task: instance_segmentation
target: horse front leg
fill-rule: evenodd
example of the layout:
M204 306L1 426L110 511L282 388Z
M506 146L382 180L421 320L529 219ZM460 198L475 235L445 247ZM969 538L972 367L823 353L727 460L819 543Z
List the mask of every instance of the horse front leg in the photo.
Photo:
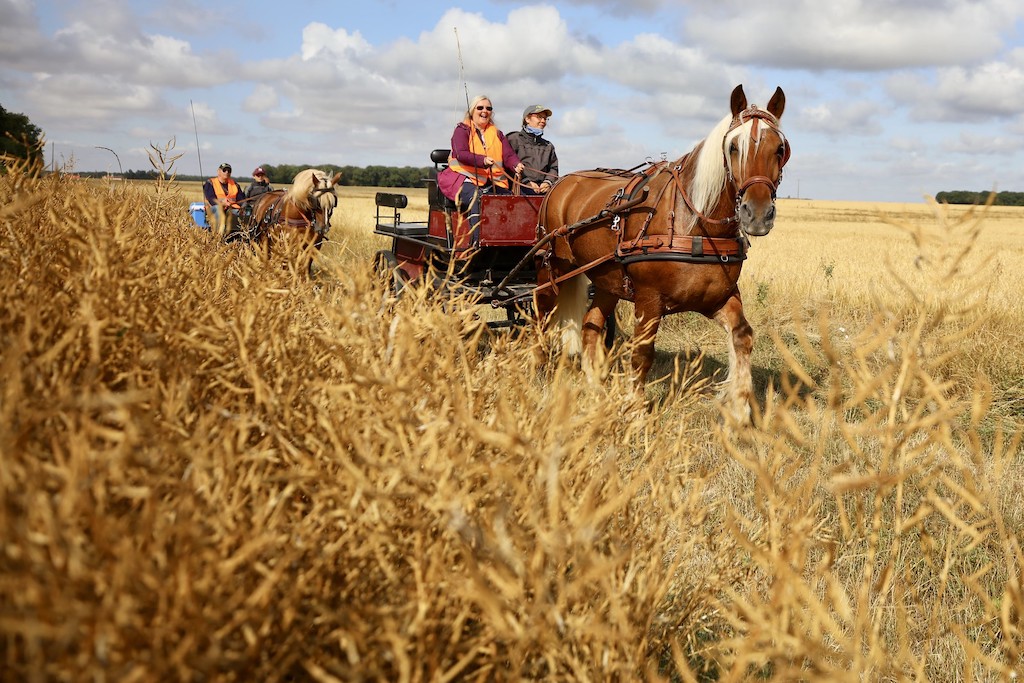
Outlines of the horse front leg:
M727 382L723 392L727 408L734 419L743 424L749 423L751 419L751 408L753 400L753 386L750 360L754 338L753 330L745 317L738 289L712 317L724 327L729 338L729 368Z
M307 233L306 249L305 250L308 257L306 264L305 273L306 278L311 282L314 278L314 268L316 258L321 249L323 238L323 234L316 231L311 231Z
M273 249L274 238L268 231L263 237L260 244L265 266L271 262L271 257Z
M634 331L635 347L632 356L632 363L638 388L642 389L646 381L647 376L653 364L655 351L655 338L664 313L660 296L656 295L642 296L638 294L634 303L636 322Z
M594 372L603 366L605 359L605 330L619 300L619 297L611 293L598 290L595 293L590 306L583 318L582 327L582 343L585 368L589 374Z

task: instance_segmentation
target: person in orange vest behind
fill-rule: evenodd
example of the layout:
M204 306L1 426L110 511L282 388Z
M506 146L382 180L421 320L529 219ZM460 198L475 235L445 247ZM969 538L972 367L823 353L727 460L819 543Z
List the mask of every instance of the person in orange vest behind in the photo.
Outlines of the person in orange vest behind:
M237 227L237 220L240 207L240 202L245 196L244 192L231 176L232 172L232 166L226 162L219 165L217 176L206 180L203 186L204 198L211 227L221 237L227 238Z

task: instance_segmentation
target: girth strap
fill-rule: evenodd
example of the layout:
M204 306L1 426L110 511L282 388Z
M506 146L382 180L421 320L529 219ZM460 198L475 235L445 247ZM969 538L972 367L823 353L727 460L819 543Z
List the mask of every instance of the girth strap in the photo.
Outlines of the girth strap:
M673 235L650 235L618 245L615 256L618 261L635 262L645 260L673 260L699 262L727 262L746 259L746 245L743 240L735 238L717 238L702 236L671 234Z

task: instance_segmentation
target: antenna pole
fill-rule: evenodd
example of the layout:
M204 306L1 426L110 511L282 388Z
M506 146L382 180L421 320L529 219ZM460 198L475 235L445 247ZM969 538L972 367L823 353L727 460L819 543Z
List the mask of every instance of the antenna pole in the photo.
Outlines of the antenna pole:
M194 106L190 98L190 106L192 114L195 135L197 148L197 154L199 163L200 177L205 177L202 170L201 153L199 145L199 141L195 115L194 110Z
M456 41L459 67L459 77L464 87L466 102L466 108L468 112L470 104L470 99L468 93L468 84L465 77L464 63L461 51L461 45L459 39L457 26L454 29Z

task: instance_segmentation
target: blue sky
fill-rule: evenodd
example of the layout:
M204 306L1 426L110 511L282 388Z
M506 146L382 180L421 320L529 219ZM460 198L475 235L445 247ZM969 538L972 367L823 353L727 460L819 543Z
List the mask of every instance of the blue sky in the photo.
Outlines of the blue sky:
M433 0L338 3L316 0L222 4L120 0L0 0L0 106L27 116L46 133L48 162L78 170L150 169L148 152L174 139L178 173L211 173L220 161L230 161L241 176L260 163L427 166L430 149L446 147L470 95L489 94L501 129L517 129L523 107L537 102L554 110L546 135L557 147L563 172L594 167L634 167L649 158L678 158L727 114L730 90L741 82L750 100L763 106L778 84L788 95L782 123L794 152L779 194L824 199L912 202L951 189L1024 191L1024 3L1014 0L787 0L759 4L736 0L565 0L555 3L482 0L469 6Z

